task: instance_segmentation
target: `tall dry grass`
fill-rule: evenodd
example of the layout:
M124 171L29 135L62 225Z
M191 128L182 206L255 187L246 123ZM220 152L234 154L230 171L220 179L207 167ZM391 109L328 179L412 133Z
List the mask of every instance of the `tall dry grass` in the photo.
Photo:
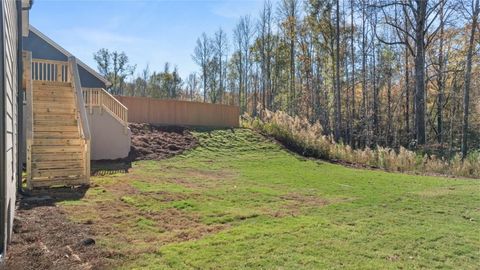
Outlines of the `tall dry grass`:
M467 177L480 178L480 152L472 153L464 160L458 155L449 160L433 156L425 155L421 155L402 147L397 151L389 148L379 147L372 149L368 148L362 149L352 149L349 145L345 145L341 143L336 143L332 137L323 135L323 129L319 122L312 124L306 119L297 116L293 117L282 111L273 112L266 110L261 112L259 117L253 118L244 114L242 123L244 127L250 128L275 138L284 144L289 148L294 150L305 156L311 157L315 157L327 160L338 160L354 164L376 167L393 172L405 172L427 174L436 174Z

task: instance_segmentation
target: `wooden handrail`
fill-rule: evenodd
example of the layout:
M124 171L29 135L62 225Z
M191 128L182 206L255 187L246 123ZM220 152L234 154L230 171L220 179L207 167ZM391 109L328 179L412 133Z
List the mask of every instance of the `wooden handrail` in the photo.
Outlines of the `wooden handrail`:
M98 107L107 111L114 117L119 121L126 127L128 127L128 108L124 105L112 95L102 88L83 88L83 97L85 101L85 106L89 108L92 113L93 107Z
M90 175L90 142L91 138L90 129L87 116L83 95L79 73L76 58L72 56L73 57L69 57L69 62L68 60L71 81L74 91L74 95L77 105L78 110L77 111L80 121L80 128L81 134L85 142L85 149L84 153L85 161L85 172L86 180L89 181Z
M69 68L69 64L68 62L43 59L32 59L31 66L31 76L32 80L42 81L65 82L70 82L71 78Z

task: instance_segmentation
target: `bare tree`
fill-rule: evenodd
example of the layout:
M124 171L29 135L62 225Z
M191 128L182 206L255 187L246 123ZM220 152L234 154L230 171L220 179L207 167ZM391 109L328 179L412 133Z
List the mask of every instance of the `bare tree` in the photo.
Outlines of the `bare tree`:
M218 91L218 99L221 104L222 101L224 92L225 92L226 66L228 51L228 46L227 35L221 27L215 34L215 38L213 42L214 48L214 60L217 66L217 76L219 88Z
M213 51L210 40L204 32L197 40L197 44L192 57L195 63L199 65L201 69L203 82L203 101L206 102L207 98L208 88L207 84L209 69L209 64L211 60Z
M260 71L261 69L262 105L263 109L267 108L267 103L271 107L272 98L271 93L272 95L271 85L272 87L271 74L271 69L274 45L273 28L272 4L270 0L266 0L264 4L263 8L260 13L260 19L257 25L260 42L260 50L261 64ZM267 92L268 94L268 102L267 99Z
M289 55L290 59L289 61L290 69L289 67L290 76L289 80L290 84L290 112L295 114L296 106L296 91L295 87L296 79L295 59L297 38L298 19L299 15L300 3L298 0L281 0L278 11L281 24L280 27L283 31L283 33L287 43L289 44Z
M444 46L445 14L445 3L443 0L440 6L440 24L439 43L438 56L437 85L438 89L437 106L437 141L440 145L443 149L443 114L444 94L445 90L444 83L445 85L444 78L445 67L444 52Z
M342 118L341 103L340 86L341 88L340 81L340 35L341 37L340 28L340 9L339 0L336 0L336 11L335 22L336 26L335 37L336 44L335 53L335 74L334 89L335 105L334 109L335 121L335 138L337 142L341 137Z
M238 52L239 62L239 93L238 97L239 101L239 105L242 111L245 112L247 108L247 99L249 83L249 74L251 67L251 61L250 48L252 44L252 40L254 35L254 31L251 20L250 16L242 16L234 31L234 38L236 46Z
M148 80L150 76L150 69L148 63L147 65L142 71L139 77L140 81L140 84L138 85L139 89L139 95L143 97L147 97Z
M470 14L471 22L471 33L469 39L468 49L466 61L465 78L464 90L463 105L463 114L462 137L462 157L465 158L468 153L468 143L469 121L469 114L470 92L471 80L472 64L473 52L475 45L475 34L477 30L478 24L478 19L480 11L480 0L471 0L471 9L465 11Z
M355 89L356 85L355 78L355 41L354 37L355 33L354 10L355 4L355 0L350 0L350 13L351 11L350 18L351 30L350 41L351 41L350 45L351 69L351 103L350 108L351 106L351 112L350 116L349 121L354 123L357 118L356 112ZM352 145L355 145L355 136L352 135L353 131L352 124L350 124L350 136L349 140Z
M195 97L198 91L198 77L196 73L192 73L188 75L186 82L187 97L188 97L190 101L194 101L195 99Z
M361 70L362 78L362 107L361 126L362 140L364 145L370 145L370 139L368 127L368 118L367 111L368 113L367 92L367 61L368 49L367 44L368 40L367 33L367 21L368 17L367 8L367 0L361 0L362 14L361 20L362 22L362 30L361 34L362 38L361 45L362 66Z
M440 27L432 31L430 30L440 13L439 8L444 0L434 2L427 0L413 0L409 1L380 1L375 7L379 8L383 14L383 24L390 26L397 35L398 40L394 41L386 41L377 35L378 39L383 43L391 45L402 44L406 46L414 57L415 67L415 94L414 98L415 120L415 134L418 145L424 145L426 141L425 116L425 68L425 51L436 35ZM401 10L405 15L405 19L409 23L403 23L397 15ZM412 27L415 33L411 33L405 26L405 24ZM413 40L414 46L408 41Z

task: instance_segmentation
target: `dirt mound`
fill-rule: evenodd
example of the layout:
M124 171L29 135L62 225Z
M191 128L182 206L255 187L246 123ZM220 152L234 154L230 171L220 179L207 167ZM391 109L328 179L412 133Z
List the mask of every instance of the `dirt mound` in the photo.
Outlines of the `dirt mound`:
M180 127L161 127L148 124L141 124L131 123L130 127L132 134L132 144L129 159L132 160L158 160L170 157L176 155L193 148L198 145L198 141L186 128Z
M9 246L6 263L6 269L74 269L103 269L108 266L107 259L112 256L103 252L96 246L94 234L88 225L82 225L69 221L65 213L59 208L54 205L51 200L39 197L37 201L35 198L29 198L27 204L29 205L21 205L19 210L17 210L13 229L14 233L11 245Z

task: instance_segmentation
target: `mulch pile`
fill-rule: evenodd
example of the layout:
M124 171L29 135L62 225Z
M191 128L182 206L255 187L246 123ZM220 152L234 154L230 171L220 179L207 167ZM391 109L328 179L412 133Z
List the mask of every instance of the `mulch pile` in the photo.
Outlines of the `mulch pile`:
M129 159L132 160L158 160L168 158L193 148L197 146L198 141L186 128L180 127L163 127L146 124L142 124L130 123L130 127L132 134L132 144Z

